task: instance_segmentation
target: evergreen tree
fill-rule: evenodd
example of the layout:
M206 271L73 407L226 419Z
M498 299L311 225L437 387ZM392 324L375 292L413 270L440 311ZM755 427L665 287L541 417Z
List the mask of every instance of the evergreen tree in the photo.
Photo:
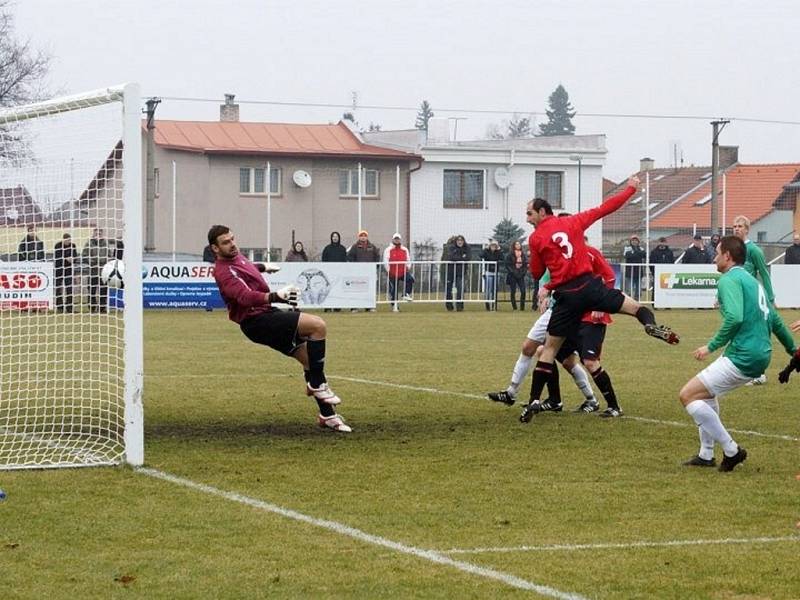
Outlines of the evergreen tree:
M504 252L508 252L514 241L520 240L524 235L524 230L514 222L508 218L504 218L494 227L493 238L497 240Z
M415 123L415 128L420 129L427 131L430 118L434 117L434 113L432 110L430 105L427 100L423 100L418 111Z
M539 134L547 136L574 135L575 128L571 121L576 112L569 102L569 97L567 91L560 83L553 93L549 96L548 103L549 107L546 111L548 118L548 122L540 125Z

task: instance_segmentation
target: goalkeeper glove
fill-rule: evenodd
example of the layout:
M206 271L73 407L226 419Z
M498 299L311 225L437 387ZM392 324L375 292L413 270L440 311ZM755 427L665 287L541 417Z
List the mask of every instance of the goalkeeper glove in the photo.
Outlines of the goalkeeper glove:
M795 351L795 352L786 368L780 372L778 378L780 383L787 383L789 379L792 372L796 370L800 372L800 349Z
M286 303L292 306L297 306L300 293L300 289L296 286L291 284L276 291L275 294L279 301Z

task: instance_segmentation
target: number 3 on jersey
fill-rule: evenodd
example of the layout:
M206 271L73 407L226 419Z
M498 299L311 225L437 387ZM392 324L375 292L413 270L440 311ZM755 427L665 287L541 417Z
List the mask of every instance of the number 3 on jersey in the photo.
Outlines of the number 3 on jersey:
M573 247L569 240L568 235L564 232L555 232L551 237L552 241L556 243L562 250L562 254L565 259L570 259L573 254Z

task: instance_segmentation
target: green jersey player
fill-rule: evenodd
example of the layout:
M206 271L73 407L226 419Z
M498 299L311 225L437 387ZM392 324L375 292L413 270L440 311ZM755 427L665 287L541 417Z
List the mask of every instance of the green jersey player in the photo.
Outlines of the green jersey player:
M717 297L723 320L722 325L707 345L697 348L693 354L696 359L703 360L712 352L724 348L723 354L686 384L680 392L680 400L699 427L701 444L700 452L685 463L689 466L714 467L714 442L721 444L724 456L719 467L719 471L730 471L747 458L747 452L734 441L720 420L717 397L745 385L754 377L764 372L770 361L772 348L770 334L774 333L789 354L794 355L797 350L789 331L776 312L763 287L743 266L746 258L745 242L735 236L725 236L716 249L715 263L719 272L723 274L718 283Z

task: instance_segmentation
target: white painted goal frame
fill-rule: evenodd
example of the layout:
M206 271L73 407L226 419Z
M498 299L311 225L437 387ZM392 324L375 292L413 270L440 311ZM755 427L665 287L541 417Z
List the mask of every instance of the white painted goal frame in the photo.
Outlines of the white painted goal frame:
M105 222L119 223L109 244L123 252L126 269L123 310L109 304L108 296L99 296L107 305L86 304L88 259L75 261L74 309L56 311L54 305L20 310L7 301L0 304L0 470L129 464L143 465L143 330L142 307L142 205L141 104L138 84L123 85L8 109L0 110L0 181L0 209L0 240L8 254L13 237L32 223L46 239L46 258L27 263L23 253L5 255L5 268L33 268L49 274L55 264L54 241L71 231L80 255L87 238ZM72 182L62 163L75 164L84 140L91 137L92 130L103 132L95 137L105 149L99 164L80 155L87 168L95 163L94 175ZM95 200L93 217L89 208L92 184L114 171L108 195L111 216L100 217L99 200ZM27 144L30 130L31 146L18 158L8 141ZM60 157L48 166L48 147L57 149ZM31 179L26 188L11 177Z

